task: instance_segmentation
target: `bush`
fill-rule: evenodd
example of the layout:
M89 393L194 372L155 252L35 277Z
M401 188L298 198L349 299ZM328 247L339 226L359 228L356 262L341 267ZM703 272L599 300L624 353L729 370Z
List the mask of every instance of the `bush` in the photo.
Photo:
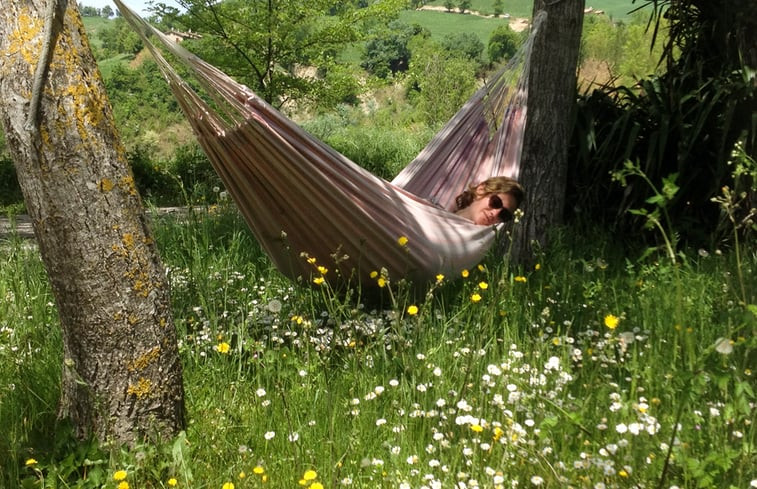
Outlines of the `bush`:
M23 203L23 196L18 182L15 168L13 162L9 157L0 155L0 206L8 206Z

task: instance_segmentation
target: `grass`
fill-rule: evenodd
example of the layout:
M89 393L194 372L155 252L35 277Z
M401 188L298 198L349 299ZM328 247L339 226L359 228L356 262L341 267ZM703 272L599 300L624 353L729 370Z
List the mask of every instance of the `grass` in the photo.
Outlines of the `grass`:
M182 222L164 219L153 224L171 285L185 379L188 425L185 434L161 446L141 445L130 450L73 440L65 426L54 421L62 354L55 309L36 248L19 239L4 240L0 249L0 433L0 487L114 487L125 481L132 488L192 487L220 489L306 487L494 488L501 487L749 487L757 484L754 416L755 312L744 305L735 269L740 265L748 303L755 304L757 254L754 248L743 249L739 264L730 253L691 257L674 266L665 260L635 263L600 233L565 232L554 237L553 245L532 270L515 269L493 256L465 277L444 277L425 298L413 299L394 281L395 301L374 309L334 296L328 289L304 287L285 281L270 265L234 209L214 208Z

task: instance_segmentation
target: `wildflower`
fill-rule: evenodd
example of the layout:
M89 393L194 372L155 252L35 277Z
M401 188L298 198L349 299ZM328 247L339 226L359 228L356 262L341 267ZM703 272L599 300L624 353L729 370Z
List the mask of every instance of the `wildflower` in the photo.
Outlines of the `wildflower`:
M477 293L475 293L471 295L471 302L476 303L477 303L483 298Z
M407 245L408 241L408 238L405 236L400 236L397 240L397 241L400 246L404 246Z
M469 271L467 269L463 269L461 272L462 279L463 278L467 278L469 275Z
M378 286L381 288L385 287L386 283L386 280L382 277L380 277L377 281Z
M261 475L265 473L265 469L261 466L255 466L253 469L253 473L257 475Z
M407 309L407 314L412 316L417 314L418 312L418 307L415 305L409 305Z
M436 277L436 282L439 283L443 281L444 277L444 275L442 274L437 274Z
M328 270L326 267L322 266L318 266L317 269L322 275L326 275L328 271Z
M127 472L124 470L119 470L114 473L113 478L116 481L121 481L125 480L127 476Z
M309 486L309 489L323 489L324 486L319 482L315 482Z
M230 350L230 345L226 342L221 342L216 346L216 350L220 353L224 354L228 354ZM119 471L122 472L124 471Z
M516 276L515 278L514 276L514 281L517 282L525 283L527 282L527 278L523 276ZM539 476L534 476L537 477Z
M619 319L618 317L611 314L609 314L604 317L604 323L606 327L612 330L613 330L617 327L619 323Z
M246 473L243 471L242 471L238 474L238 478L240 479L244 479L246 477Z
M307 260L308 263L311 264L315 264L316 262L316 258L314 257L308 257Z
M26 460L25 465L27 466L31 466L37 464L38 462L37 460L33 458L30 458Z
M541 265L540 263L536 263L534 267L535 270L537 271L541 269Z
M481 264L477 265L477 267L480 272L484 272L486 271L486 267L485 269L484 265Z
M313 283L315 283L317 285L321 285L325 282L325 278L321 276L314 279L313 278Z
M481 290L485 290L488 289L488 283L483 281L479 283L478 286Z
M719 353L725 355L729 355L733 350L733 346L734 342L730 339L721 337L716 340L715 345L715 350Z
M122 481L117 485L117 489L129 489L129 483L126 481Z
M231 482L226 482L222 485L222 489L235 489L235 487L233 483Z
M256 390L256 394L258 397L262 397L266 396L266 391L265 389L261 387Z
M264 434L264 438L267 440L270 440L274 438L275 436L275 432L273 431L269 431Z
M483 431L483 427L481 425L477 424L472 424L470 427L471 430L477 433L479 433Z
M316 479L318 476L317 472L313 470L308 470L304 473L303 478L303 480L307 481L311 481Z
M532 484L536 486L540 485L544 483L544 479L541 477L537 475L533 475L530 480Z
M167 484L168 486L173 487L177 486L178 482L176 478L170 478L169 480L168 478Z

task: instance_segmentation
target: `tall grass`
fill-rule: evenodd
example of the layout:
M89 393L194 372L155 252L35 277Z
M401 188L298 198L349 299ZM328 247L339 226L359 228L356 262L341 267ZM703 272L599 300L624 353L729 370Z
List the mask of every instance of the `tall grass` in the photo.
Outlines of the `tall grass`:
M379 307L361 304L324 288L286 282L272 267L234 210L222 206L153 222L170 281L184 369L189 424L185 434L164 445L124 449L104 444L76 443L55 418L61 356L55 311L37 252L29 243L16 239L3 241L0 250L0 387L0 483L1 487L116 487L124 481L132 488L365 487L439 488L556 487L749 487L757 484L754 417L755 311L741 301L733 254L703 253L676 264L625 259L612 239L599 233L559 233L533 270L520 270L493 256L463 277L441 277L425 296L413 296L399 277L388 277L391 299ZM747 246L739 257L749 303L754 304L756 251Z

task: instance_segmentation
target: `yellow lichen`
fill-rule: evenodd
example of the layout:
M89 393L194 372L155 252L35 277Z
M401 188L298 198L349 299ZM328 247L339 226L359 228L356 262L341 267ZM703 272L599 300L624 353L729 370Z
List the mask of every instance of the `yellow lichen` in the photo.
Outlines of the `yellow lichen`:
M154 347L131 362L127 367L129 371L142 370L159 357L161 349L159 345Z
M114 186L113 182L109 179L105 178L100 181L98 186L101 191L106 193L111 191L114 187Z
M138 380L136 385L130 384L126 392L131 395L135 395L138 399L142 399L148 396L151 390L152 384L150 380L142 377L141 376Z

